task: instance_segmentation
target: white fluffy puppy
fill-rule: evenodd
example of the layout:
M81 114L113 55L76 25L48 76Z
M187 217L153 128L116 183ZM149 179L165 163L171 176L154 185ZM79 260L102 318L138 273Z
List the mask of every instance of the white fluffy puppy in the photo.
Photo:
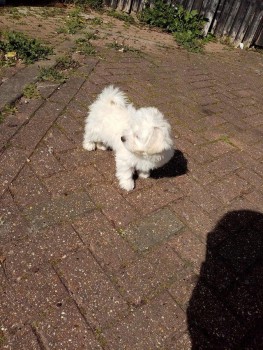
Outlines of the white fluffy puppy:
M129 103L125 94L112 85L105 88L94 103L89 108L89 113L86 119L83 147L89 151L95 150L96 148L105 150L108 146L113 149L115 153L116 163L116 174L121 188L129 191L134 188L134 183L133 176L135 169L139 176L145 178L149 176L151 169L160 167L169 161L172 157L174 153L173 142L170 133L171 128L169 124L158 109L152 107L146 108L135 109L133 105Z

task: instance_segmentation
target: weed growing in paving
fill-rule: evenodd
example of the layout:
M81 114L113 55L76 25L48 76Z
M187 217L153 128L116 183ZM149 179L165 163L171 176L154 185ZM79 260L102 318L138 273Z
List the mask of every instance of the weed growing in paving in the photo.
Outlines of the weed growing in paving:
M85 34L85 38L88 40L93 40L98 39L98 35L94 33L90 32L86 32Z
M45 18L48 18L61 15L64 14L64 9L55 7L45 7L41 9L40 15Z
M61 56L56 59L56 61L55 66L47 68L41 68L39 74L39 78L40 80L44 80L53 81L58 83L62 83L66 81L69 75L70 71L78 67L79 67L79 63L72 59L73 58L69 55L64 55L66 56Z
M135 24L135 21L133 17L125 13L114 11L116 10L111 10L106 13L110 16L125 22L126 23L131 24Z
M65 27L61 27L57 29L57 32L60 33L75 34L84 28L84 22L80 14L80 9L75 9L74 11L70 12L67 20L66 21Z
M72 4L83 7L87 7L91 8L95 10L99 10L102 9L103 5L103 0L64 0L64 3Z
M30 84L28 84L24 87L23 92L23 96L28 99L36 98L36 99L41 97L41 96L37 88L36 84L32 83Z
M10 8L6 11L11 17L12 18L16 20L18 20L22 18L24 16L26 16L20 12L16 7L12 7Z
M116 50L116 51L125 52L131 52L140 53L140 50L136 49L126 45L122 44L119 44L116 40L115 42L107 44L106 46L110 48L112 48Z
M3 114L2 113L1 111L0 113L0 124L3 123L3 122L5 118ZM1 345L1 340L0 343Z
M38 78L43 81L51 81L59 83L62 83L66 81L66 76L55 67L46 68L44 67L42 68L40 68L40 70Z
M7 32L1 35L0 46L0 51L6 54L12 52L16 53L16 57L22 60L26 63L32 63L40 59L44 59L50 54L52 53L52 49L44 45L36 39L31 39L22 33L13 31L11 32Z
M102 25L103 24L103 20L99 17L95 17L93 18L88 20L91 25L96 25L94 26L98 25Z
M79 65L79 63L72 59L72 57L68 55L63 56L59 57L56 60L56 69L61 70L67 70L77 68Z
M199 15L197 11L189 11L185 10L182 6L174 7L176 6L171 6L159 0L155 0L153 9L149 6L145 8L139 16L140 21L144 23L162 28L166 31L172 33L179 44L184 47L190 51L196 52L201 51L203 46L205 42L203 34L203 29L206 22L204 18Z
M10 104L12 105L6 105L3 109L1 113L0 111L0 125L8 115L12 115L16 113L17 111L17 109L14 104Z
M94 55L96 54L96 50L95 49L89 40L84 38L81 38L76 40L76 51L77 51L85 55Z

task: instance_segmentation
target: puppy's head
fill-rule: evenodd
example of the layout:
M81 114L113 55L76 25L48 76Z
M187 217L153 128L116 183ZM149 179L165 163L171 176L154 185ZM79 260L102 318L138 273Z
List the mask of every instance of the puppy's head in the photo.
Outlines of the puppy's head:
M130 129L124 132L124 135L120 138L126 148L131 152L138 155L143 156L149 156L161 153L165 150L170 149L173 145L170 133L171 128L169 124L164 118L162 114L158 109L154 108L142 108L137 110L135 114L131 120Z

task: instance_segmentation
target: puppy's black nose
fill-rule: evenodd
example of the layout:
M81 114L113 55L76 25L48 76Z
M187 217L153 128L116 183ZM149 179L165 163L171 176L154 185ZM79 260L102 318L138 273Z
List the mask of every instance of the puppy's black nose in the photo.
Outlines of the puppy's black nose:
M126 139L123 135L121 138L122 143L123 142L127 141L126 140Z

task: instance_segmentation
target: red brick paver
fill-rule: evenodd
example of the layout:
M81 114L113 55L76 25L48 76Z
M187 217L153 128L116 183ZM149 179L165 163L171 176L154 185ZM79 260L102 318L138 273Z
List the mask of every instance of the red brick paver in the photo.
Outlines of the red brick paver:
M154 53L123 52L100 48L96 58L82 58L81 65L64 85L53 84L41 88L43 99L26 103L21 100L17 102L18 112L13 116L7 117L0 126L1 143L0 164L0 307L1 314L0 345L4 349L137 350L244 349L261 349L263 345L262 333L263 297L262 277L263 227L263 124L262 77L259 73L263 58L257 52L230 50L201 55L188 53L178 49L156 49ZM153 173L150 179L137 179L135 188L130 194L120 189L116 180L114 154L110 151L88 152L82 149L84 119L89 105L104 86L115 83L123 89L137 107L153 105L161 109L170 121L177 151L171 175L168 168Z

